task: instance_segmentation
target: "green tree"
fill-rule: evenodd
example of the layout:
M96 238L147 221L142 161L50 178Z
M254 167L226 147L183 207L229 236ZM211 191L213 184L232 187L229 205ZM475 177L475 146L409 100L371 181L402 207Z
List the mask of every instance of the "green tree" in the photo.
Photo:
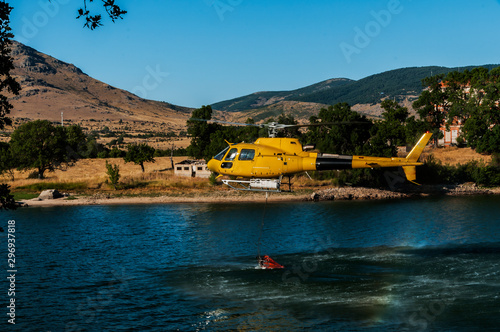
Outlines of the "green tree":
M417 100L413 104L413 108L416 109L421 118L428 123L429 129L433 134L434 141L436 148L438 143L438 139L443 137L440 128L444 123L448 110L451 105L446 92L443 88L442 81L445 75L441 74L426 78L422 82L423 86L427 86L429 88L423 91Z
M226 147L227 147L228 143L226 142L236 143L244 141L245 134L248 127L221 126L220 126L218 126L219 129L214 132L210 134L210 141L201 157L207 161L210 159ZM253 141L251 138L249 142Z
M44 179L44 172L48 170L52 171L62 163L67 161L66 147L67 145L65 132L63 127L56 127L46 120L37 120L20 125L12 134L10 144L12 153L15 158L16 167L20 170L25 170L34 168L38 170L38 175L40 179Z
M256 123L255 122L253 118L248 118L245 122L245 124L249 124L249 126L246 126L240 127L240 131L239 136L240 140L238 141L249 142L247 143L254 142L259 136L259 132L260 128L256 126L252 126Z
M72 125L64 127L66 136L66 140L67 144L66 147L67 151L68 161L72 161L77 160L83 157L86 153L86 149L87 137L80 126L75 124L76 125Z
M409 113L406 107L402 107L395 101L387 99L381 103L381 107L385 110L382 114L384 120L375 123L375 125L371 130L370 149L366 152L375 155L390 157L397 155L397 146L405 145L407 141L406 123Z
M437 138L443 137L438 128L446 124L447 128L457 122L461 122L463 125L460 139L466 141L469 146L482 153L488 153L500 151L499 140L499 128L494 129L500 122L500 67L489 70L485 68L479 67L471 70L450 72L446 75L438 75L424 79L423 84L429 88L412 104L418 111L421 117L427 121L436 138L435 142L437 145Z
M386 99L381 103L381 107L385 110L382 114L385 121L381 122L379 126L380 130L385 134L383 135L389 142L389 146L392 147L398 146L406 144L406 138L405 125L409 115L408 109L399 105L396 101Z
M284 130L279 131L278 133L278 137L283 137L298 138L302 137L298 127L292 127ZM278 117L277 121L279 124L290 125L298 125L298 123L292 115L283 113Z
M10 54L11 39L14 37L11 32L9 15L12 9L6 2L0 2L0 129L3 129L7 125L11 125L11 120L6 117L10 112L13 107L10 103L7 96L4 95L6 91L16 95L18 95L21 88L18 82L10 75L10 71L14 69L13 60Z
M475 148L477 152L481 153L485 153L492 154L490 153L500 152L500 125L496 125L491 128L484 127L480 137L477 138L474 142L474 144L468 144ZM471 127L472 119L466 122L466 127L465 125L466 130ZM477 126L475 131L478 136L480 131L480 126ZM468 131L467 137L471 137L471 131Z
M15 166L9 143L1 142L0 143L0 175L4 174L5 173L10 173L10 175L12 179L14 178L13 174L13 170Z
M114 146L109 153L109 157L112 158L120 158L125 156L125 151L122 150L115 146Z
M10 22L10 13L13 8L7 3L3 1L0 4L0 129L3 129L7 125L11 125L12 121L7 116L13 107L10 103L8 97L4 95L7 92L18 96L21 87L17 81L11 76L10 72L13 68L14 70L13 59L10 54L10 47L12 43L13 34L11 33ZM0 209L14 209L16 206L12 196L8 185L4 184L0 184ZM1 161L4 165L0 167L11 167L6 165L6 162L10 163L10 161ZM3 155L3 160L8 155Z
M220 133L222 126L218 124L208 122L212 117L212 110L211 106L203 106L199 109L197 109L192 112L191 117L187 122L187 134L192 137L190 146L187 149L189 155L197 159L203 158L208 159L214 155L212 149L215 145L210 143L214 140L220 141L221 138ZM230 139L228 136L224 139ZM215 133L215 136L211 136Z
M106 160L106 167L107 171L106 173L110 182L114 189L115 191L117 188L117 187L120 177L119 170L119 166L110 164Z
M406 142L407 146L408 144L412 146L416 144L423 133L425 133L429 129L427 124L426 122L419 119L417 120L415 116L410 116L406 121L405 127L406 137Z
M489 153L500 152L500 147L499 143L500 139L500 107L499 103L500 99L500 68L496 67L490 71L484 68L478 68L471 70L467 77L471 90L467 110L466 117L463 117L464 124L462 129L463 135L469 146L481 153Z
M311 143L316 143L319 150L325 152L343 154L361 154L366 148L365 146L370 138L370 130L373 125L365 116L351 110L351 107L346 103L338 103L338 104L321 109L317 117L310 117L310 124L326 123L324 126L317 126L309 127L309 131L306 134L304 140Z
M106 158L108 155L109 151L102 143L98 143L96 138L94 136L90 135L87 138L86 144L84 148L84 157L89 158Z
M187 149L187 154L195 158L208 160L214 156L226 147L228 142L236 143L241 142L254 142L259 136L259 132L260 128L252 125L256 123L251 118L247 119L245 123L251 126L224 126L214 123L210 123L212 116L212 110L210 106L202 106L202 108L194 110L190 118L187 122L188 130L188 135L192 138L190 146Z
M4 209L7 210L11 210L16 209L17 206L13 197L10 193L10 189L8 185L6 184L0 184L0 210Z
M145 162L155 162L154 156L155 150L154 148L149 146L145 143L139 144L129 144L127 147L127 151L124 157L125 162L133 162L136 164L141 166L142 172L146 171L145 170L144 165Z

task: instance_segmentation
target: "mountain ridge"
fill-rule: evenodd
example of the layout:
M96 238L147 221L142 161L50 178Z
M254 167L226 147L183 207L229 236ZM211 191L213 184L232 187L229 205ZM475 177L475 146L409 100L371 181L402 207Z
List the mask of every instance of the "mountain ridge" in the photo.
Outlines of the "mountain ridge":
M247 113L260 119L266 116L277 116L284 112L289 112L290 108L298 108L305 103L312 111L301 115L302 120L307 115L312 115L323 107L341 102L348 102L354 110L375 117L379 117L383 111L380 107L380 102L387 98L394 99L410 109L410 113L414 113L411 105L424 89L421 83L422 79L429 76L451 72L457 68L434 66L425 66L423 67L410 67L391 70L368 76L359 80L355 80L344 78L330 79L298 89L286 91L263 91L212 104L212 108L220 111L234 113L235 118L244 119ZM488 64L485 65L460 67L460 71L468 70L478 67L483 67L491 69L500 65L496 64ZM278 104L282 103L283 107Z

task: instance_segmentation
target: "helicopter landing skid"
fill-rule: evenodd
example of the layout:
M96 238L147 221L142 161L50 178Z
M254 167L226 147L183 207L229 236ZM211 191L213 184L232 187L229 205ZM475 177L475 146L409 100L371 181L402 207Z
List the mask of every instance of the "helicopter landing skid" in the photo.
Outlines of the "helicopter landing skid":
M261 179L239 180L222 180L223 183L236 190L248 191L267 192L291 192L291 183L285 183L282 185L288 186L288 190L282 189L281 177L278 179Z

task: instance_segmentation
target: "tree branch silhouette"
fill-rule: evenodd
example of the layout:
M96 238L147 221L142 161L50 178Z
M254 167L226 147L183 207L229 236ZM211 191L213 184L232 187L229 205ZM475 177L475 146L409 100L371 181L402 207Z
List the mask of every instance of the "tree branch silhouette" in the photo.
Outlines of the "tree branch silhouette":
M77 19L83 18L85 21L84 27L89 28L93 30L103 25L102 22L102 15L96 13L92 11L88 8L90 4L94 2L94 0L83 0L83 7L78 10L78 14ZM110 19L114 22L118 19L123 19L123 15L125 15L128 11L123 10L119 5L115 3L115 0L101 0L104 8L106 12Z

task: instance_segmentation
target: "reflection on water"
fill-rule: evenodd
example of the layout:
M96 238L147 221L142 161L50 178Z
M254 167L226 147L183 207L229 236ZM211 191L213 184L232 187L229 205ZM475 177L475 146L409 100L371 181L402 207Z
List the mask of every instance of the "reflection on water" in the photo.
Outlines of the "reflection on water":
M3 220L16 219L16 249L18 268L17 323L13 328L20 331L153 330L286 330L354 330L425 331L495 329L498 325L499 293L500 224L493 216L498 215L500 197L468 197L369 202L275 203L213 204L184 204L117 206L97 206L37 209L32 208L0 214ZM286 266L284 270L255 270L257 247L265 207L265 214L261 250ZM8 288L5 279L1 287Z

